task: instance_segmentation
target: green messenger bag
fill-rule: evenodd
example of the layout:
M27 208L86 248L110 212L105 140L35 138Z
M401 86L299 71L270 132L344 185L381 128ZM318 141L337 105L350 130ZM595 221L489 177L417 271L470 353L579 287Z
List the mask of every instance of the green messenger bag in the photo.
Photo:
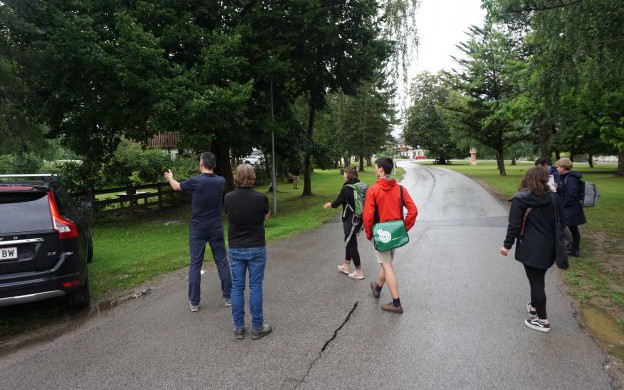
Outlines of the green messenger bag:
M409 237L403 220L394 220L375 224L373 227L373 240L375 249L380 252L383 252L403 246L409 243Z
M403 187L399 186L400 189L401 203L400 203L402 219L373 224L373 241L375 249L380 252L388 251L405 245L409 243L409 237L404 223L403 216L404 199L403 196Z

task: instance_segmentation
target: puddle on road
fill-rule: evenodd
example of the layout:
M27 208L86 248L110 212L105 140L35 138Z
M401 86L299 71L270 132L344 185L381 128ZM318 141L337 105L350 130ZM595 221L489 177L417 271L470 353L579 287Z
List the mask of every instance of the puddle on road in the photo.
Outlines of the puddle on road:
M624 335L618 331L618 324L610 315L603 310L595 306L581 308L580 315L583 326L603 345L607 352L620 359L624 360Z

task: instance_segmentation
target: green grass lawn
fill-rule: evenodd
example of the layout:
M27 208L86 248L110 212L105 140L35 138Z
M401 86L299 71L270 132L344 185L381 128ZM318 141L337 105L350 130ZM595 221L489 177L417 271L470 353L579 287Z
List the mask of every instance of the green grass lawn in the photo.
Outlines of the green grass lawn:
M592 169L586 164L574 164L574 170L582 172L584 180L595 183L602 194L598 206L584 209L588 222L581 227L582 243L581 241L582 255L579 259L570 257L571 268L563 275L570 289L569 293L583 305L599 307L612 316L618 323L620 332L624 332L624 224L621 220L624 216L624 178L615 175L616 165L597 165ZM524 163L516 166L506 166L508 176L500 177L494 163L481 163L475 166L461 164L437 167L451 169L481 180L498 191L505 197L511 196L516 190L525 171L533 165Z

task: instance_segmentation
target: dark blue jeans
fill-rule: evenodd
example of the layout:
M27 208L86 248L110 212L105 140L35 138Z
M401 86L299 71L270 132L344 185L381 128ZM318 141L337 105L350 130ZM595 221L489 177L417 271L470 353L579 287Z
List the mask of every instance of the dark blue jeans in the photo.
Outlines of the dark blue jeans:
M205 229L196 229L191 227L189 236L190 256L189 279L189 301L195 305L199 304L200 300L201 269L204 259L206 244L208 241L216 265L221 283L221 287L223 298L230 298L231 292L232 280L226 252L223 230L222 226Z
M249 282L250 296L249 309L251 313L253 329L259 329L264 325L263 308L263 285L264 273L266 262L266 247L256 247L252 248L230 248L229 251L232 274L232 290L231 297L233 322L236 329L244 328L244 295L247 270L249 271Z

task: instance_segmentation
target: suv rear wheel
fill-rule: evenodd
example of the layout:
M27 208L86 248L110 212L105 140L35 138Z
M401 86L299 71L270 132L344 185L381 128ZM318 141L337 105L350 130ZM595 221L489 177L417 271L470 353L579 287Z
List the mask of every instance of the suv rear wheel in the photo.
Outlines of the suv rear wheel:
M84 285L78 289L68 294L67 299L67 303L70 308L75 309L82 309L88 307L90 304L90 295L89 290L88 279L86 279Z

